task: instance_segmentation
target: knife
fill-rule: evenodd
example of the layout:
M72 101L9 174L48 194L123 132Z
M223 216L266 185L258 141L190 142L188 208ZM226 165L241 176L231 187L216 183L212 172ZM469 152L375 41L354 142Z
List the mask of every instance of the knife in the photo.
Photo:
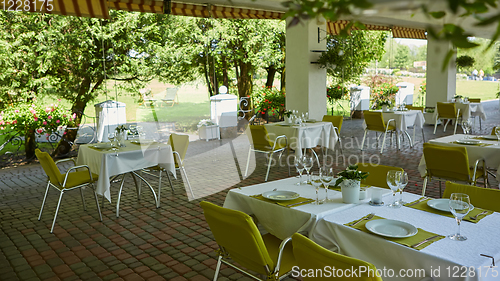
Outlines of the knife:
M287 207L291 207L302 204L313 202L315 201L314 199L310 199L308 200L307 200L299 202L286 205L284 206Z
M409 207L415 205L427 199L426 197L423 197L421 198L417 201L406 205L404 206Z
M412 247L410 248L416 248L421 245L432 240L437 238L441 236L442 235L437 235L430 237L420 242L410 246Z

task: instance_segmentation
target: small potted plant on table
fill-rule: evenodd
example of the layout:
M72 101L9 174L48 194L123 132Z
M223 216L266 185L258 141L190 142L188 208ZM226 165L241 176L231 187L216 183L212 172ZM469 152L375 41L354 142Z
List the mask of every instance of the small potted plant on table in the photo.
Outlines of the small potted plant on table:
M358 171L358 165L350 165L347 169L337 174L337 179L335 185L335 187L341 186L342 198L344 203L356 203L359 201L360 193L360 186L361 180L366 179L370 173L366 172Z

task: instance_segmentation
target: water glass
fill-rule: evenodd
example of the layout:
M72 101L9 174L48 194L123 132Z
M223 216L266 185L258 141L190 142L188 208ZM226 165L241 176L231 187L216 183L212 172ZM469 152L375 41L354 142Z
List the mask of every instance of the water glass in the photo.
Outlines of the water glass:
M320 178L322 183L323 183L325 190L325 198L324 202L326 203L331 201L328 198L328 194L329 184L333 181L334 177L333 169L331 168L324 167L320 168Z
M399 189L399 184L401 176L401 171L395 170L391 170L387 172L386 180L388 185L392 191L393 198L392 203L388 205L388 207L395 208L399 208L401 207L400 203L396 198L396 194Z
M406 203L404 202L403 201L403 191L404 189L408 183L408 177L407 172L403 171L399 179L399 186L400 198L399 203L401 206Z
M469 212L471 207L470 202L469 196L467 194L459 193L453 193L450 197L449 203L450 211L454 215L458 225L458 233L447 236L451 239L458 241L464 241L468 238L460 234L460 227L461 221Z
M303 164L308 176L307 183L311 182L310 173L310 171L313 166L313 158L310 156L304 155L302 160Z
M299 182L294 185L303 185L307 182L302 181L302 176L304 169L303 158L301 157L295 157L294 164L299 174Z
M497 126L495 129L495 133L497 137L499 143L500 145L500 126Z
M323 201L320 201L319 198L319 189L322 184L321 177L319 173L317 172L312 172L310 176L312 185L315 187L316 195L316 201L312 204L318 205L323 204Z
M461 124L462 129L464 133L464 134L469 135L471 133L472 127L472 123L470 119L469 120L463 121Z

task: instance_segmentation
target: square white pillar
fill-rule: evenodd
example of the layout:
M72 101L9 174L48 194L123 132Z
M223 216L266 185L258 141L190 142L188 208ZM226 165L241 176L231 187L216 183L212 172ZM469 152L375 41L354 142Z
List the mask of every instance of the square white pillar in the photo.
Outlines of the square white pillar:
M309 112L309 117L320 121L327 111L326 104L326 69L320 67L316 64L310 63L317 61L321 53L312 51L326 50L326 21L313 19L307 22L302 22L295 26L286 28L286 105L287 110L297 110L300 112ZM318 28L320 28L319 35L320 42L318 42Z
M437 41L429 36L427 46L427 65L426 80L427 84L426 103L426 107L436 107L437 102L446 102L453 98L456 92L456 68L455 61L456 57L454 54L448 63L444 71L443 70L443 63L448 51L452 49L452 45L448 42Z

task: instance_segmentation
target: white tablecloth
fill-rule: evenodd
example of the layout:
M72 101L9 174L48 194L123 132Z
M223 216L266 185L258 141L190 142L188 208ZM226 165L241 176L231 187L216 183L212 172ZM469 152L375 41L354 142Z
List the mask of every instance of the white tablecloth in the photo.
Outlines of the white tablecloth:
M417 128L423 128L425 121L422 111L418 110L407 110L405 111L382 112L383 117L386 124L390 119L394 119L396 123L396 129L400 131L406 131L407 127L414 126ZM363 120L363 128L366 128L366 124Z
M471 113L476 111L478 115L482 120L486 120L486 115L483 107L481 103L463 103L459 102L461 103L455 103L456 108L461 110L462 118L463 120L467 120L471 117ZM434 120L435 120L438 113L437 108L437 106L434 114L433 119Z
M286 135L291 148L295 150L297 156L301 156L303 148L311 148L320 145L327 148L334 149L336 143L338 139L338 137L331 122L324 122L306 123L302 126L296 125L286 125L282 122L265 124L265 126L268 132L269 136L272 141L277 137L281 135Z
M311 185L293 185L300 180L296 177L255 185L230 190L227 195L224 205L225 208L241 211L251 215L255 215L261 225L270 233L282 239L290 236L294 233L300 231L309 231L315 224L320 219L326 215L353 207L355 204L342 204L341 193L330 189L328 193L330 199L334 199L334 202L321 205L308 204L290 208L285 207L250 197L249 196L258 194L275 189L291 191L299 193L301 197L316 199L315 188ZM325 195L324 188L320 188L320 199L324 199ZM384 189L384 193L390 193L390 190ZM370 201L367 199L359 202L365 202Z
M464 146L466 147L470 165L474 165L475 161L482 158L485 159L486 166L492 168L497 169L497 177L500 178L500 147L497 141L481 140L481 142L486 143L490 143L494 145L489 146L465 145L456 144L452 142L462 139L464 139L466 135L461 134L457 134L430 140L429 141L430 143L442 145L447 146ZM426 166L424 156L422 156L418 169L422 177L425 175Z
M338 244L341 253L370 262L379 269L394 270L394 274L398 274L401 269L424 269L426 276L430 276L432 270L434 270L434 280L462 280L466 281L485 280L500 280L500 269L496 268L498 274L496 278L491 276L491 271L489 278L478 278L478 270L475 276L465 277L459 277L464 271L463 266L480 267L483 275L491 264L491 259L479 255L484 254L494 256L498 263L500 256L500 239L498 239L498 231L500 227L500 213L495 213L486 217L476 224L467 222L463 222L461 226L461 234L467 237L467 241L454 241L448 238L437 241L423 249L419 251L387 240L379 236L356 230L343 224L353 221L373 212L377 215L387 219L393 219L403 221L422 229L442 235L455 234L458 228L455 219L406 207L395 209L384 207L375 207L368 204L359 204L349 209L325 216L316 225L310 235L311 239L324 247L332 249ZM421 280L422 276L418 278L395 276L391 277L383 276L383 281L394 280ZM418 199L417 195L405 193L402 199L408 202ZM449 277L448 270L459 275L458 277ZM385 201L390 200L390 196L384 196ZM440 270L440 277L436 276L437 270Z
M99 176L96 188L97 193L106 197L111 203L110 186L109 178L113 176L154 166L159 164L176 176L172 149L170 145L156 143L149 145L141 145L133 144L127 141L125 147L121 147L117 152L97 150L92 148L93 144L81 145L78 152L77 165L88 165L91 171Z

